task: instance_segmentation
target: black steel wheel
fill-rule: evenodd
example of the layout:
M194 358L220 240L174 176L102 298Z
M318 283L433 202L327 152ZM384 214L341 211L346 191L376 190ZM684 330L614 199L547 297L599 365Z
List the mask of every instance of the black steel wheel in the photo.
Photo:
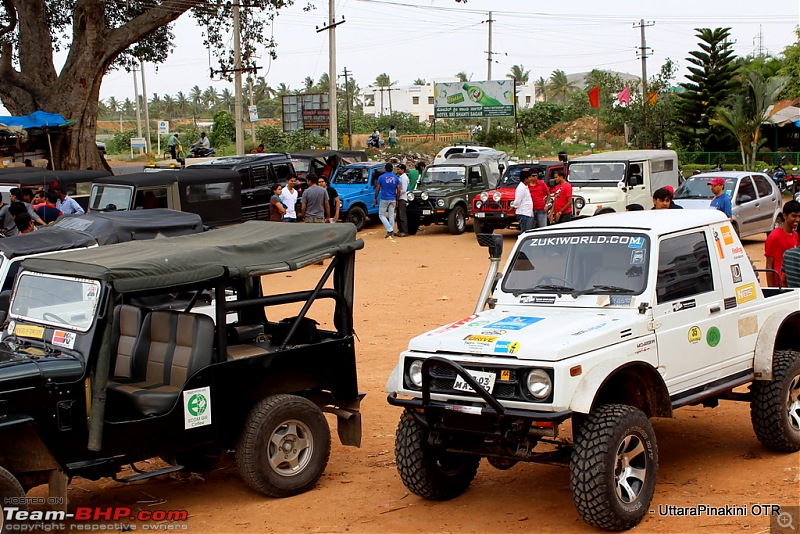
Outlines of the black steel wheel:
M281 394L268 397L259 402L249 413L236 449L236 463L241 476L250 487L270 497L286 497L305 492L315 484L324 471L330 455L330 430L320 408L307 399L293 395Z
M758 439L765 447L782 452L794 452L800 450L800 352L791 350L775 351L773 358L773 379L769 381L756 381L752 383L751 419L753 428Z
M28 505L25 499L26 493L20 483L13 474L4 468L0 466L0 531L4 528L10 529L9 521L6 519L5 508L10 507L17 508L24 511L28 509Z
M426 499L443 501L455 498L467 490L475 476L481 459L479 456L462 455L438 450L428 445L428 432L409 410L405 410L401 416L396 433L395 452L397 469L404 484L412 493Z
M603 405L586 416L574 436L575 443L570 462L570 485L574 502L581 517L589 524L597 528L614 531L628 530L638 524L647 512L654 493L658 466L657 446L654 432L645 414L638 409L628 405Z
M452 209L448 215L448 228L452 235L459 235L465 232L466 226L466 212L462 206L457 206Z
M361 207L357 206L352 206L348 211L346 217L347 222L349 222L355 225L357 230L358 231L362 230L366 224L367 220L367 216L365 211Z

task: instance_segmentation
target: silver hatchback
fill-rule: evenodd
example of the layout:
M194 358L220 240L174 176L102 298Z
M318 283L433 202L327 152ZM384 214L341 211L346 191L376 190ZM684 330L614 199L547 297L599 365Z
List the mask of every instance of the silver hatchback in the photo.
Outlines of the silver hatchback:
M726 171L700 174L691 177L675 191L674 202L685 209L709 209L713 194L708 184L712 178L721 178L725 180L725 193L731 198L732 210L732 221L736 231L741 238L763 232L767 233L783 222L781 193L769 176L763 173L735 171Z

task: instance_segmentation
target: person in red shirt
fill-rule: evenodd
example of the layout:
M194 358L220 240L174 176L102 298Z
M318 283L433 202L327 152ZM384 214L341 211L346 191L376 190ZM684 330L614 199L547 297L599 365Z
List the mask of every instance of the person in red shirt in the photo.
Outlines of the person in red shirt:
M569 222L572 218L572 186L566 179L562 170L555 170L554 175L556 185L552 188L551 193L554 198L553 206L549 217L551 225L558 222Z
M766 269L773 269L778 272L779 276L772 272L767 272L767 281L769 286L776 287L785 287L785 274L781 269L785 251L800 245L800 234L798 234L798 225L800 221L800 202L792 200L784 204L783 211L784 221L782 225L771 232L767 238L765 245Z
M546 205L550 195L549 189L544 181L539 178L538 174L534 172L530 175L532 179L528 186L530 191L533 203L533 218L535 223L535 227L540 228L547 226L547 218Z

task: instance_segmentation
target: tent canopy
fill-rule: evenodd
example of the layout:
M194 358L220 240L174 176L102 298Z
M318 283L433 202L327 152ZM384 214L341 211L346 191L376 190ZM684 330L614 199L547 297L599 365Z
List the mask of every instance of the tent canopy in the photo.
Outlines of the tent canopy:
M37 111L25 116L0 116L0 123L10 127L16 126L24 129L35 128L55 127L67 124L67 122L61 115L49 113L42 111Z

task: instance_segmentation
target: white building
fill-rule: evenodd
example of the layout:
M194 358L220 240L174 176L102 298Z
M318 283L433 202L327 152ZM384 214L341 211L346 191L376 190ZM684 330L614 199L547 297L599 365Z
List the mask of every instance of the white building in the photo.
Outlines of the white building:
M395 86L389 87L368 86L361 92L364 114L378 117L391 114L393 112L409 113L418 118L419 122L430 122L434 117L434 82L423 85ZM518 109L530 107L536 102L535 86L531 83L517 86L517 103ZM449 78L436 81L441 82L459 82L457 78Z

